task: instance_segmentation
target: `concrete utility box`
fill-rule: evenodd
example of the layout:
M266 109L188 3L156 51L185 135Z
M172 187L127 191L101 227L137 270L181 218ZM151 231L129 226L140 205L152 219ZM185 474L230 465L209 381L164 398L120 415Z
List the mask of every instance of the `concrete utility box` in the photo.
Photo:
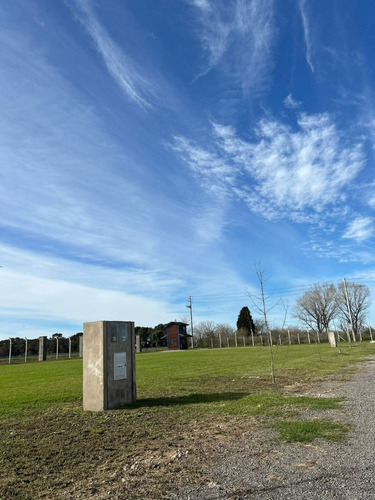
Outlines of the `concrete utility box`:
M99 411L118 408L136 401L135 358L135 334L133 322L117 321L98 321L84 323L83 334L83 410Z

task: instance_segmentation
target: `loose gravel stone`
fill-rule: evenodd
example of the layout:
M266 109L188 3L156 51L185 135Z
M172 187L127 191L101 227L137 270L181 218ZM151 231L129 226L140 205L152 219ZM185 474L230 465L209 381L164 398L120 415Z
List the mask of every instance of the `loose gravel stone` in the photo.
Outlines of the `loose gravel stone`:
M371 361L360 366L358 371L349 382L342 383L335 388L333 396L340 395L346 399L342 409L321 412L315 415L307 415L306 418L320 418L349 423L353 429L347 441L340 444L318 440L311 444L293 443L280 443L276 442L277 432L266 430L250 434L239 441L225 445L219 459L208 472L206 484L198 486L186 486L179 491L168 496L169 500L245 500L249 499L290 500L375 500L375 428L373 424L375 413L375 361Z

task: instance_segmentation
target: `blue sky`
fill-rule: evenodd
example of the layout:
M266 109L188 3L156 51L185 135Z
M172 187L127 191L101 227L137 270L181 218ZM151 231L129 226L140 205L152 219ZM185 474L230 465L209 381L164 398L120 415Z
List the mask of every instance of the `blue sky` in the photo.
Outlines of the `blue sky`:
M324 2L301 0L178 0L97 1L91 0L2 0L0 22L0 166L0 285L0 337L50 335L56 331L70 335L82 330L82 322L104 319L133 320L137 325L150 326L186 317L188 296L193 296L194 319L235 324L241 306L252 305L246 292L254 293L258 286L252 265L261 258L272 303L282 297L289 305L288 325L297 324L291 313L295 301L312 283L346 279L367 285L375 295L374 217L375 201L374 156L375 139L374 48L375 4L367 1L329 0ZM277 306L271 311L271 325L279 324L284 312ZM369 320L375 321L374 305Z

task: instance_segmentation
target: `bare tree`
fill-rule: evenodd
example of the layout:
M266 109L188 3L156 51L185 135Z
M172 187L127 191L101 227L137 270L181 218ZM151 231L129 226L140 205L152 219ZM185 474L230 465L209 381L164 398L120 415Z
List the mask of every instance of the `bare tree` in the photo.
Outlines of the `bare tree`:
M360 331L364 326L369 305L370 291L366 286L352 282L347 282L347 283L341 283L337 286L336 301L338 312L338 316L341 322L341 326L344 330L347 324L352 324L354 340ZM345 284L346 284L346 292L345 289Z
M303 323L314 331L316 332L319 343L320 341L320 334L324 332L328 332L330 324L337 314L336 287L332 284L315 284L311 289L304 293L304 295L297 300L295 311L295 316Z
M259 282L260 294L258 297L254 297L253 295L249 294L254 306L263 317L264 323L264 327L266 332L270 355L271 374L272 382L275 383L274 363L274 359L272 337L271 331L269 327L268 318L268 312L277 305L275 303L268 308L268 301L269 297L266 297L265 292L265 286L267 281L264 276L264 272L261 266L261 261L259 261L254 263L254 270Z

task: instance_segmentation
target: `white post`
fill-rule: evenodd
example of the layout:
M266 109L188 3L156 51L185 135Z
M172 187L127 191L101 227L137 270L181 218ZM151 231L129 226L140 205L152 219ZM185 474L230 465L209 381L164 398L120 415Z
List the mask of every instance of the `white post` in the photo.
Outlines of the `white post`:
M311 344L310 334L308 330L307 333L308 343Z
M189 305L185 306L190 309L190 321L191 339L191 347L194 348L194 340L193 327L193 321L192 304L192 299L190 295L189 298Z
M251 329L251 334L252 344L254 347L254 334L252 328Z
M27 357L28 345L28 341L26 337L25 338L25 364L27 361Z
M288 342L290 346L291 344L291 339L289 327L287 331L288 333Z
M11 364L11 360L12 348L12 340L13 339L9 338L9 364Z
M56 359L58 359L59 355L58 346L59 342L59 338L57 336L56 338Z
M298 344L300 344L300 338L299 331L297 331L297 336Z
M281 335L279 332L279 344L281 347L282 343L281 339Z
M347 285L345 277L343 280L344 286L344 290L346 299L348 314L350 322L352 333L352 338L354 343L356 344L356 338L353 326L353 322L352 318L351 309L348 296L347 289Z
M69 359L71 359L71 337L69 337L68 341L69 339Z
M229 338L227 335L227 346L229 349Z
M370 325L371 324L368 325L370 336L371 342L373 342L372 331Z

